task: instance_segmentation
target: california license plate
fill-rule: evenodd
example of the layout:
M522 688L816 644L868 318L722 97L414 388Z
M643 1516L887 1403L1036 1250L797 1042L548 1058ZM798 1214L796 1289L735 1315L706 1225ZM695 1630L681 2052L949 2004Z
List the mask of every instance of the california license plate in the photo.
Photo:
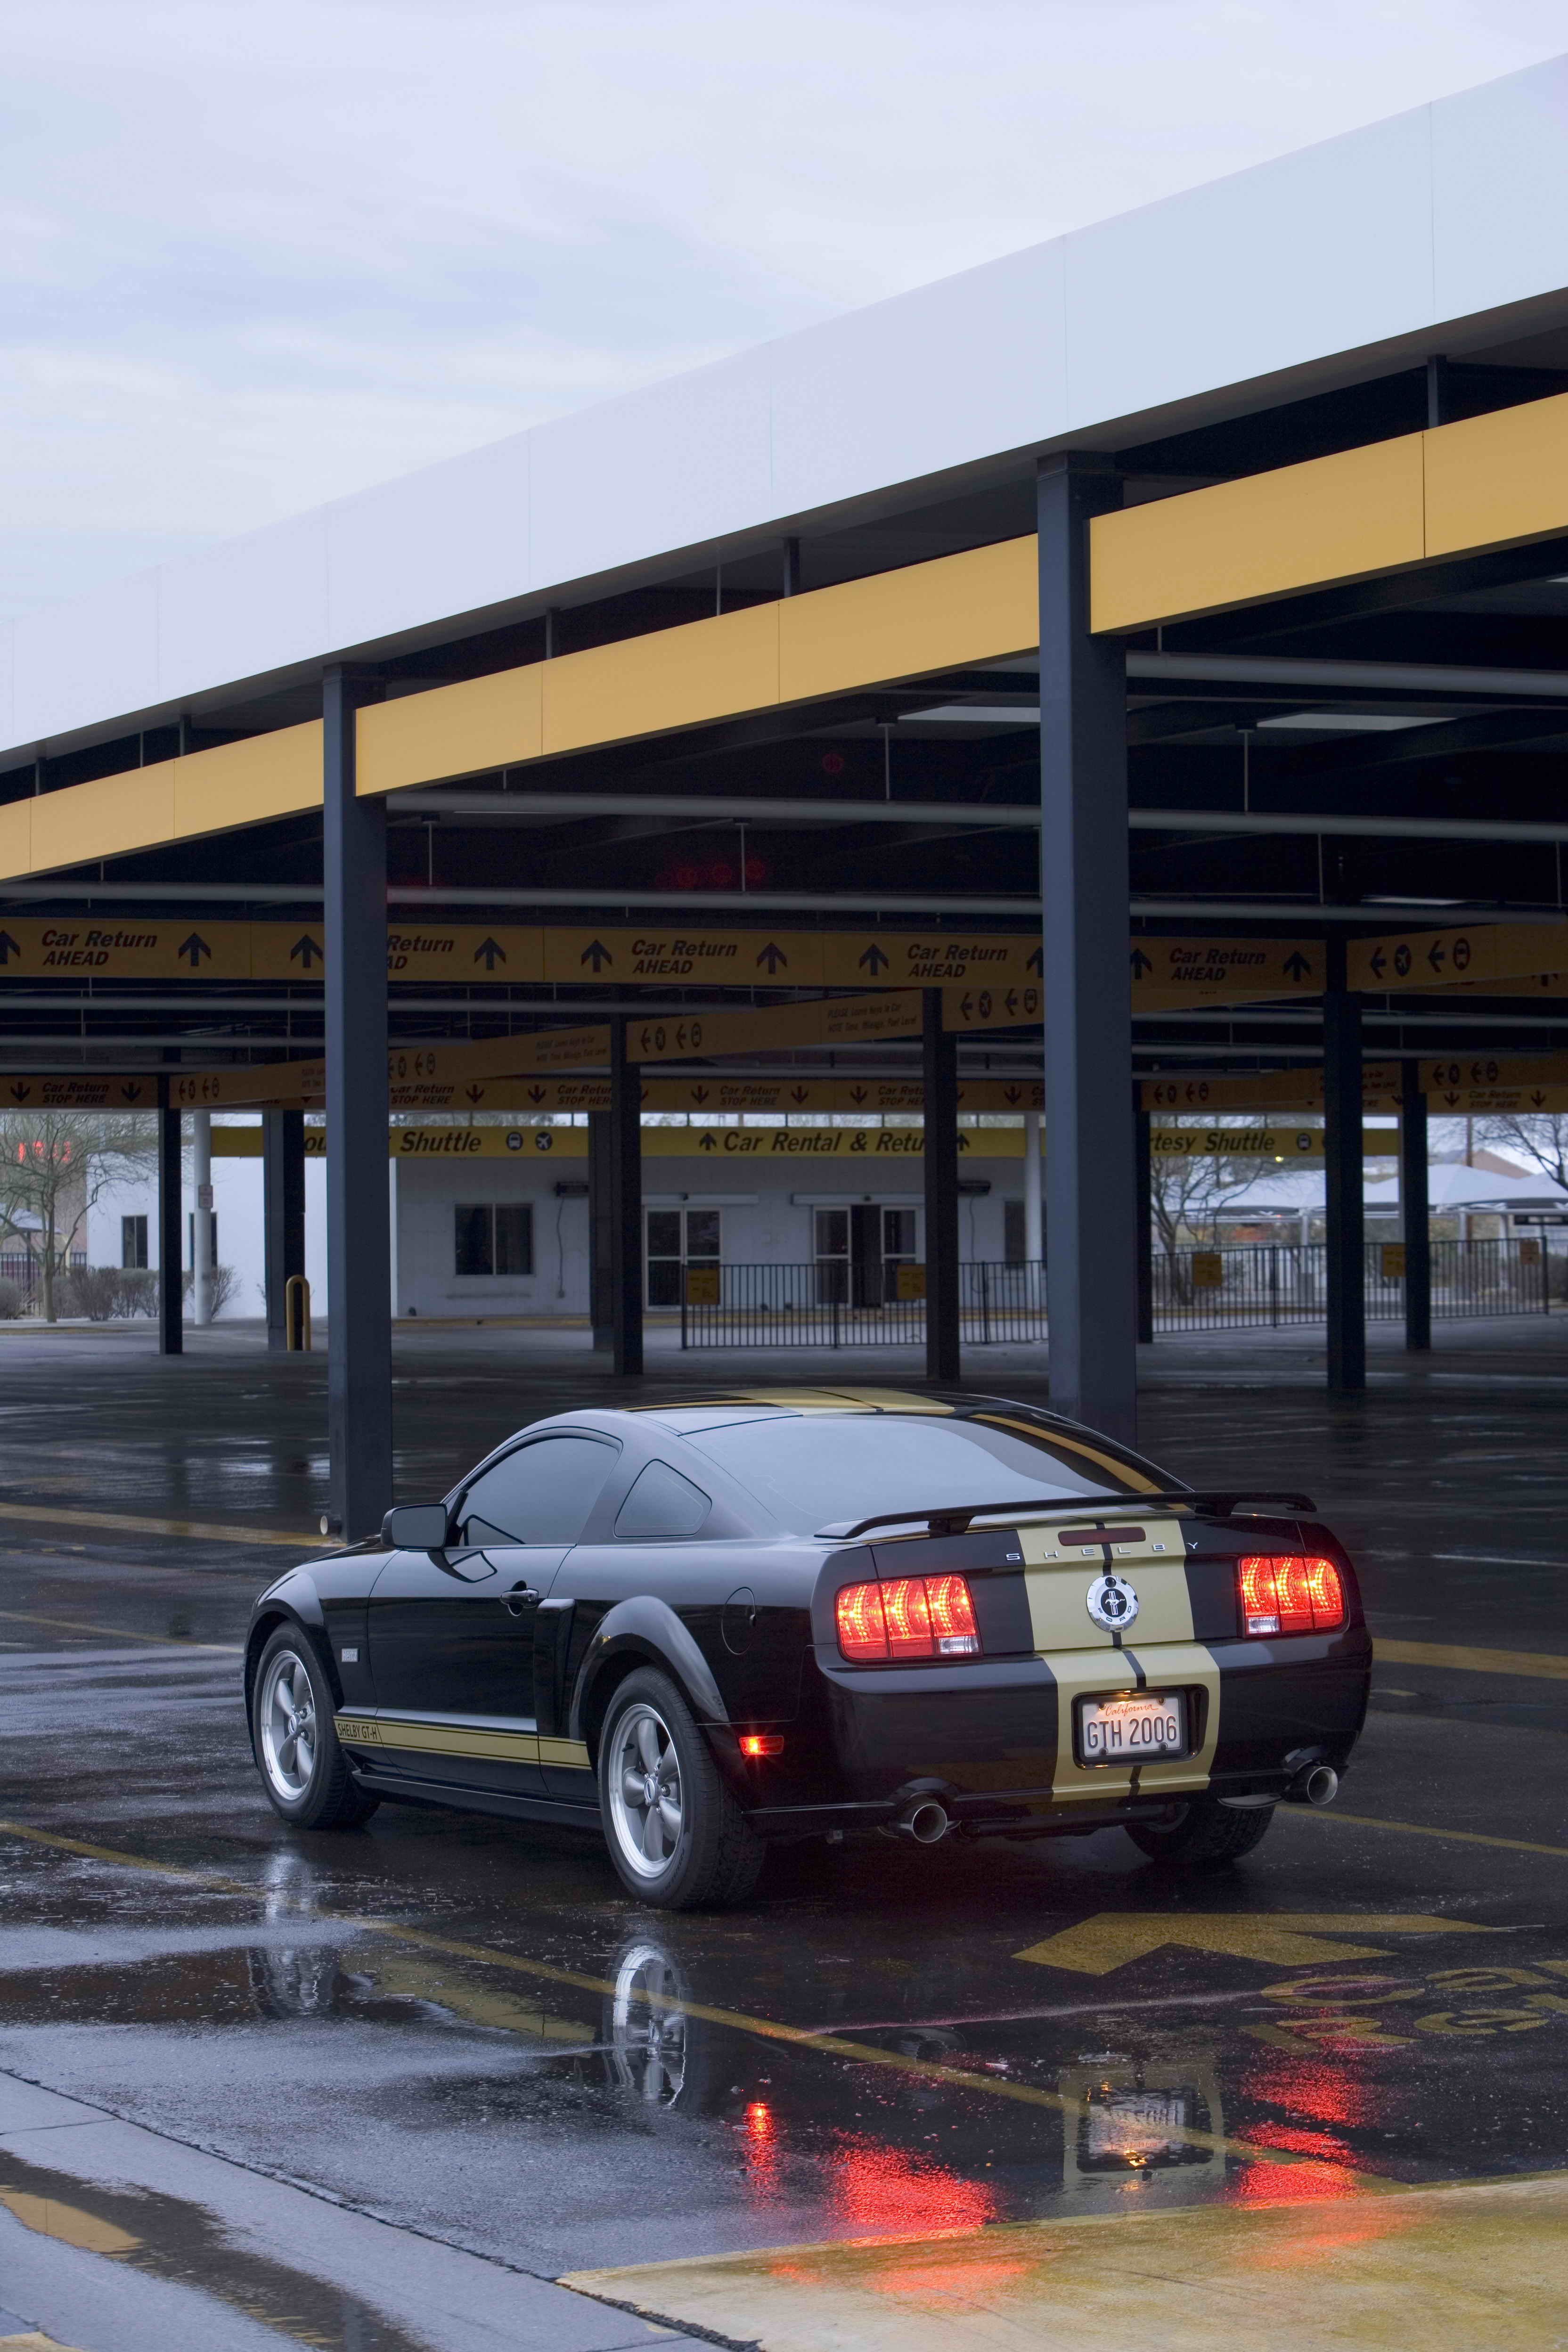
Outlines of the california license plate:
M1100 1699L1084 1698L1079 1701L1079 1758L1083 1764L1122 1763L1184 1756L1187 1751L1185 1696L1181 1693L1144 1692Z

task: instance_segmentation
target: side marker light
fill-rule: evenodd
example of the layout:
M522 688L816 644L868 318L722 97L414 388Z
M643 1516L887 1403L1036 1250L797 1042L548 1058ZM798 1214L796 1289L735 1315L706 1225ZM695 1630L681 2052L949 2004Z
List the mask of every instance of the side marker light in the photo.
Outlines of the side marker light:
M775 1756L783 1752L784 1746L784 1736L775 1734L742 1734L739 1741L742 1755L749 1759L759 1759Z

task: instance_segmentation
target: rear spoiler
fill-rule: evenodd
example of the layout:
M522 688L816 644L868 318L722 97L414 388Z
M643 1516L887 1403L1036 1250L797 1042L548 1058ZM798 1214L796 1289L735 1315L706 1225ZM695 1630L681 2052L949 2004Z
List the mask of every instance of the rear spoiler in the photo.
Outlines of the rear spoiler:
M1221 1517L1235 1517L1240 1506L1270 1506L1294 1512L1316 1513L1313 1499L1294 1492L1227 1488L1223 1490L1178 1490L1122 1496L1082 1496L1063 1504L1044 1504L1037 1498L1006 1502L921 1507L876 1515L853 1522L834 1523L815 1531L824 1540L851 1540L879 1528L923 1523L932 1537L963 1534L976 1518L999 1515L1035 1521L1101 1519L1110 1510L1138 1514L1155 1507L1177 1507Z

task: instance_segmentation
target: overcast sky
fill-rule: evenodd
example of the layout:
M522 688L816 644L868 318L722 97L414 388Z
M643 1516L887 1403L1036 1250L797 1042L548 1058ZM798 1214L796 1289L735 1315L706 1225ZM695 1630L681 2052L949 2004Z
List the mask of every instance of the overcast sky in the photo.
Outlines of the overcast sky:
M0 611L21 610L503 435L541 418L1535 61L1568 45L1561 0L0 0L5 72L0 87Z

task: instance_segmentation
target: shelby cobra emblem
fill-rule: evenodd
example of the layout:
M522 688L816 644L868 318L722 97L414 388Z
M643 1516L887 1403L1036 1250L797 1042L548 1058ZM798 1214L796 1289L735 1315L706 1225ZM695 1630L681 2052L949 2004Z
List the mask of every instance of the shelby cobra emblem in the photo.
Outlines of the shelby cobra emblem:
M1137 1617L1140 1604L1136 1591L1127 1580L1107 1570L1104 1576L1092 1583L1087 1595L1087 1608L1091 1618L1101 1626L1112 1632L1123 1630Z

